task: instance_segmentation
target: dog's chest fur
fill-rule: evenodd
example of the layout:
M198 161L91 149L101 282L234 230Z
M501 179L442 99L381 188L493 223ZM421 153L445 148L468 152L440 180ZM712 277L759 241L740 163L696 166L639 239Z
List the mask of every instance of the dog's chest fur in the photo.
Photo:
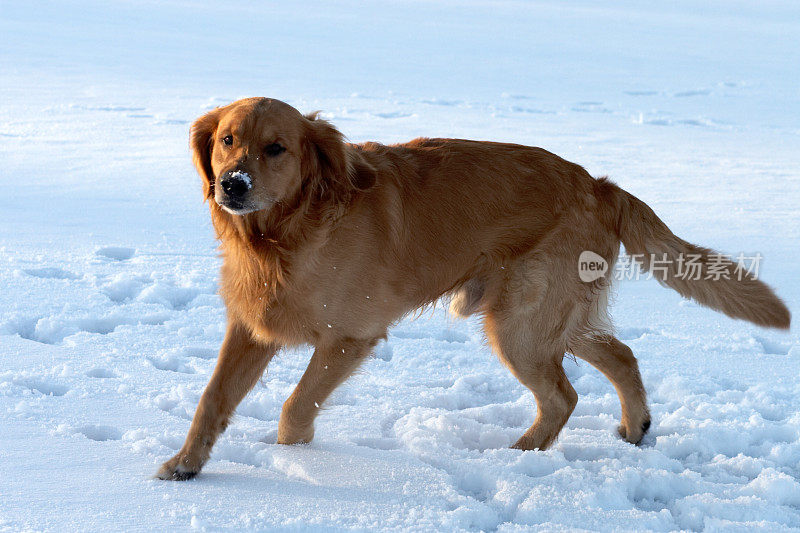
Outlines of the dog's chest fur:
M220 293L227 307L229 313L243 322L259 337L290 345L313 343L319 335L318 320L308 307L308 294L299 287L296 281L287 278L285 258L268 255L257 258L252 250L226 250L224 262L221 270Z
M373 339L385 336L387 325L406 309L388 305L390 288L375 285L370 272L353 272L342 260L340 269L330 265L320 266L322 252L308 249L281 256L241 249L226 251L221 273L220 292L231 316L240 320L250 328L258 337L285 345L311 344L316 345L343 338Z

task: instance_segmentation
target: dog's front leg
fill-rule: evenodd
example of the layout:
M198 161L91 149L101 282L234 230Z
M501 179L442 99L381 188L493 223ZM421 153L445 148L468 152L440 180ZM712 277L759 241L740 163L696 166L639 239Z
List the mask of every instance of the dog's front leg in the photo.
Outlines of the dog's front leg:
M321 406L335 388L354 372L360 363L366 358L377 341L370 340L341 339L336 342L317 347L305 372L292 394L284 404L280 418L277 442L281 444L293 444L311 441L314 435L314 420Z
M226 428L230 417L239 403L260 378L270 360L280 348L278 344L257 342L249 330L238 322L230 320L214 372L202 396L183 447L173 458L164 463L156 475L159 479L184 480L194 477L204 465L217 438Z

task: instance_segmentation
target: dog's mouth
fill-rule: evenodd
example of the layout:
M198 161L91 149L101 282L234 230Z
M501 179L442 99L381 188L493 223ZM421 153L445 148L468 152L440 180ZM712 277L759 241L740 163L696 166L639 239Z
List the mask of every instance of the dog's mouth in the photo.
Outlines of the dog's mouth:
M230 199L226 199L222 201L217 201L217 203L222 209L231 214L240 216L260 210L262 208L251 204Z

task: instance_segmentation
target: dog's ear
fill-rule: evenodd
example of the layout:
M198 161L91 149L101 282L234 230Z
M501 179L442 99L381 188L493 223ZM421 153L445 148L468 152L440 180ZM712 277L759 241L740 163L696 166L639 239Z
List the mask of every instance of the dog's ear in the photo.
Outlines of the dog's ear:
M205 199L211 199L214 195L214 187L215 177L211 165L211 153L213 146L214 137L219 121L221 110L216 109L207 113L195 121L191 127L190 134L190 146L192 151L193 161L198 173L203 179L203 190Z
M365 190L375 184L375 169L360 157L351 153L352 149L345 143L343 135L330 123L319 118L316 113L306 115L305 152L303 156L303 177L318 189L318 194L348 195L355 190Z

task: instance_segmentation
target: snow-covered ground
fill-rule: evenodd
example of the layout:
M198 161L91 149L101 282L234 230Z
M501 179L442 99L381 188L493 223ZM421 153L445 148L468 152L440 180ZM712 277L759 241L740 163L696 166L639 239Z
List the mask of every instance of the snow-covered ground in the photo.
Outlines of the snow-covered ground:
M224 310L215 288L219 258L187 147L188 126L202 112L243 96L276 96L305 111L320 109L352 140L402 141L421 135L501 140L542 146L615 181L644 200L683 238L726 251L764 254L759 274L800 313L800 5L792 1L569 2L474 1L292 4L109 1L41 3L0 1L0 530L326 529L331 530L796 530L800 528L800 345L797 326L789 334L759 329L695 306L651 281L622 281L612 311L621 337L637 354L650 397L654 426L639 448L615 437L620 410L612 385L586 363L564 362L581 400L555 446L546 452L508 450L536 415L533 398L489 352L476 321L455 321L441 307L398 324L359 373L336 392L318 419L314 444L294 448L275 445L279 409L306 366L309 350L290 351L274 360L262 382L244 401L200 477L187 483L153 481L155 468L180 447L223 338Z

